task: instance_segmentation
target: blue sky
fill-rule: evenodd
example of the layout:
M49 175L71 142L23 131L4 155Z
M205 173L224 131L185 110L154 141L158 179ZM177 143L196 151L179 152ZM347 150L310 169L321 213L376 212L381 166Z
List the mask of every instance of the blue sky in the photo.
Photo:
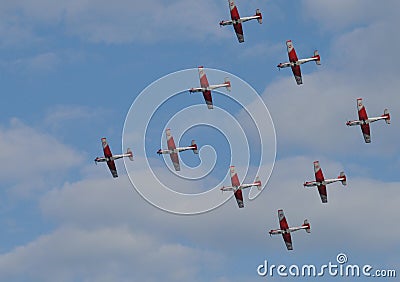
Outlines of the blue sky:
M0 210L0 279L8 281L266 281L255 270L265 259L274 264L322 264L335 261L337 253L346 253L351 263L372 265L377 268L400 270L398 237L399 189L399 129L398 66L400 62L396 55L399 2L394 0L378 3L372 0L330 1L236 1L242 16L252 15L257 7L263 12L263 25L253 21L244 24L245 43L239 44L231 26L219 28L218 21L229 18L227 1L124 1L28 1L0 1L0 83L3 95L0 122L1 169ZM114 180L105 166L94 166L93 159L102 154L100 137L107 136L113 153L121 153L124 123L133 102L147 86L165 75L200 65L227 72L242 79L255 89L268 107L276 132L277 157L272 175L259 197L250 202L245 191L245 209L239 209L232 198L219 208L201 215L183 216L164 212L145 201L131 185L122 160L117 165L120 177ZM181 93L164 105L150 127L157 136L147 136L149 160L158 176L181 192L189 186L169 172L166 163L154 153L162 144L168 120L162 120L189 105L204 105L201 97ZM191 187L197 191L220 184L229 185L227 177L230 152L226 145L236 141L217 133L211 141L204 137L213 134L210 128L195 128L183 135L180 145L186 145L197 133L199 145L206 146L199 158L216 157L216 167L209 176ZM309 57L316 48L320 51L322 66L309 63L302 66L304 86L297 86L289 68L278 71L275 65L287 60L285 42L292 39L299 57ZM302 183L313 178L313 160L319 160L326 177L335 177L344 169L349 179L345 189L338 183L328 186L328 205L321 205L317 191L303 188ZM345 127L346 120L357 119L356 100L362 96L369 116L378 116L388 107L392 117L392 125L378 122L371 125L371 144L364 144L359 127ZM311 224L311 235L301 231L292 234L294 251L287 252L281 237L267 237L267 230L278 227L277 211L284 209L290 225L298 225L307 217ZM221 91L214 94L214 101L245 126L248 121L243 111ZM249 99L245 106L257 119L264 115L256 100ZM138 155L133 164L138 170L129 172L145 181L147 172L140 169L143 156ZM200 163L191 152L183 152L181 160L193 167ZM252 145L257 139L250 128L245 136ZM209 75L210 83L220 83L221 78ZM240 180L252 181L254 176L245 177L239 173ZM135 152L139 143L128 144ZM143 113L135 111L134 117L140 119ZM232 97L239 95L232 84ZM155 95L149 99L157 103L159 98ZM129 132L133 137L144 132ZM267 165L260 170L269 173ZM256 169L251 161L250 172ZM268 280L281 281L277 276ZM195 71L193 81L198 83Z

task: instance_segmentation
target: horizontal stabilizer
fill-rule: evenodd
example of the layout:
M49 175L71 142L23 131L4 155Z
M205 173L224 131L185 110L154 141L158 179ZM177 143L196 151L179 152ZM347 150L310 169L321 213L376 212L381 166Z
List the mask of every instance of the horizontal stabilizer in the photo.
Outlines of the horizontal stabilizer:
M254 185L255 183L259 191L260 189L261 191L261 184L262 186L260 179L258 175L255 180Z
M224 80L225 84L229 84L226 86L227 91L231 91L231 85L230 81L228 77L227 76Z
M318 59L315 61L317 65L321 65L320 58L320 56L317 49L316 51L315 49L314 53L314 57Z
M129 158L130 161L133 161L133 153L129 147L127 150L127 154Z
M257 20L259 24L262 24L262 15L260 11L260 9L256 9L256 13L255 16L258 16Z
M345 174L342 170L342 172L340 172L340 174L338 178L342 179L341 181L342 185L345 185L343 186L347 185L347 179Z
M195 140L192 140L191 145L193 147L192 151L193 149L194 154L198 154L198 150L197 145Z
M310 225L307 219L305 219L303 225L301 226L306 227L308 227L304 230L308 233L310 233L311 232L310 227Z
M385 109L384 111L384 115L383 115L385 118L385 122L388 124L390 124L390 115L388 109Z

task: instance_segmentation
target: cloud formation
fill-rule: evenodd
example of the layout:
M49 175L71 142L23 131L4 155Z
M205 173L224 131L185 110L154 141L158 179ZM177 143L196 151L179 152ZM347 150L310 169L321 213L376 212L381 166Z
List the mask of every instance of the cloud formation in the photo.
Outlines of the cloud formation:
M19 188L17 190L23 194L27 193L29 194L37 189L41 189L56 179L58 179L71 169L82 164L83 160L83 156L67 145L65 145L51 135L41 132L34 128L27 126L18 119L15 118L11 120L9 125L0 127L0 148L7 148L0 154L4 164L0 172L0 176L5 183L16 183Z
M2 17L0 24L0 32L3 31L3 45L21 44L28 38L43 38L44 33L38 31L43 27L52 28L56 27L62 29L64 33L81 38L82 40L97 43L115 44L144 42L179 41L183 38L195 41L203 40L210 36L221 36L218 25L222 13L217 12L216 5L213 1L205 1L199 2L178 0L167 3L163 1L155 0L140 2L121 0L112 2L106 1L71 1L57 2L45 0L35 1L14 1L5 5L0 13ZM9 26L14 27L15 32L10 34L7 30Z

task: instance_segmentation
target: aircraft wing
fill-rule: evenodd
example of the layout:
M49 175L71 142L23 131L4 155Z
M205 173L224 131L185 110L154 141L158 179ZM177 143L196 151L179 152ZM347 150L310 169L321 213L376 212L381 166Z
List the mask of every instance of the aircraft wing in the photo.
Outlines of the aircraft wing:
M318 190L322 203L327 203L327 192L326 185L319 185L317 186Z
M209 109L213 109L213 104L211 92L210 90L205 90L207 91L203 91L203 96L208 108Z
M283 233L282 235L286 246L288 250L293 250L291 235L290 233Z
M240 23L237 23L233 24L234 29L239 42L239 43L243 43L244 41L244 35L243 30L242 23L238 22Z
M104 155L106 158L111 158L112 156L112 154L110 148L106 139L107 138L101 138L102 145L103 149Z
M117 174L116 166L114 160L110 161L107 161L108 168L109 168L113 177L116 178L118 177L118 172Z
M357 101L357 105L359 120L367 120L368 118L368 116L365 108L362 101L362 98L358 98Z
M203 67L201 66L199 67L198 68L199 76L201 88L205 89L209 87L209 83L205 72ZM203 92L203 96L208 108L212 110L213 106L211 92L210 90L204 90L206 91L201 91Z
M314 167L316 182L321 183L323 183L325 179L321 168L318 160L314 162ZM317 186L322 202L325 203L327 202L327 192L326 185L322 184Z
M201 87L203 88L207 88L209 85L209 83L205 72L203 66L199 66L198 69L199 76L200 82Z
M371 143L370 129L370 125L368 124L363 124L362 123L361 128L365 142L366 143Z
M235 167L233 166L231 166L230 169L231 182L233 187L239 187L240 185L240 184L237 173L236 174Z
M303 83L302 81L302 77L301 70L299 65L293 65L295 66L291 66L292 72L295 78L297 85L301 85Z
M289 59L290 62L295 64L290 65L297 84L299 85L302 84L302 78L300 66L301 65L297 64L298 60L298 58L292 42L291 40L287 40L286 42Z
M324 177L322 170L320 166L319 161L314 161L314 170L315 174L316 182L320 182L321 183L325 180Z
M231 181L232 185L236 190L234 194L239 207L239 208L243 208L244 206L243 198L242 189L238 188L240 187L240 184L237 173L236 174L235 167L233 166L230 167L230 171Z
M234 29L239 42L240 43L244 42L244 38L242 24L240 21L240 16L237 7L234 2L234 0L228 0L229 4L231 17L233 24Z
M173 151L176 149L176 146L172 135L171 134L170 129L166 129L166 134L168 150Z
M170 151L170 157L176 171L180 171L180 167L178 154L174 151L176 151L176 146L172 135L171 134L170 129L166 129L166 134L168 150Z
M107 165L111 173L114 178L118 177L118 175L116 167L114 160L110 160L112 158L112 154L106 138L101 138L102 145L105 158L109 160L107 161Z
M280 227L280 229L284 231L289 229L289 227L283 211L284 210L278 210L278 215ZM285 243L288 250L292 250L293 249L292 244L291 235L288 231L288 233L283 232L282 235L283 238Z
M285 230L289 228L288 225L287 221L284 214L283 210L278 210L278 215L280 227L281 230Z
M242 191L241 189L237 189L234 194L238 205L240 207L238 208L242 208L244 207L243 196Z
M360 121L364 121L368 120L368 116L365 108L362 101L362 98L358 98L357 101L358 114L359 118ZM365 142L368 143L372 142L371 141L370 132L370 125L368 124L361 124L361 128Z
M176 171L180 171L179 157L177 153L170 153L170 157Z

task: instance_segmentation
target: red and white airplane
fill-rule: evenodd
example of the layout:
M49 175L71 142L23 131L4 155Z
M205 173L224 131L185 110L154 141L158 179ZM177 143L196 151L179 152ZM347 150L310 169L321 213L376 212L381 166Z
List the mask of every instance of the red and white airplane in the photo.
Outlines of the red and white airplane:
M179 158L178 153L182 151L191 150L196 154L198 154L198 149L195 140L192 140L191 145L192 146L184 147L176 147L173 137L171 134L170 129L166 129L166 134L168 150L159 149L156 153L160 155L163 154L169 154L172 162L176 171L180 171L180 169Z
M298 227L289 227L283 211L284 210L278 210L278 215L280 227L280 229L270 230L269 232L270 236L272 235L281 234L285 242L286 246L288 250L293 250L292 242L290 233L299 230L303 229L308 233L310 233L310 224L309 224L307 219L305 219L303 225L302 225Z
M133 160L133 154L130 148L127 149L127 153L125 154L116 155L112 155L110 148L107 142L106 138L101 138L102 145L104 154L104 157L98 157L94 160L97 165L97 162L107 162L107 164L110 170L112 175L115 179L118 175L116 167L114 160L119 159L124 157L128 157L132 162Z
M225 87L229 91L231 91L231 85L229 79L230 78L225 78L225 82L222 84L213 85L209 85L209 83L205 72L203 66L199 66L198 69L200 81L200 88L193 88L189 89L189 93L202 92L203 96L208 108L209 109L213 109L213 105L211 91L215 89Z
M246 184L240 184L237 173L235 171L235 167L231 165L230 170L231 182L232 186L224 186L219 190L224 191L233 191L239 208L243 208L244 206L242 190L243 189L249 188L253 186L257 186L260 191L261 187L261 182L258 176L256 179L254 183Z
M221 27L222 26L229 25L233 25L235 31L239 42L240 43L244 42L244 37L243 33L242 22L245 22L250 20L257 19L258 23L262 25L262 15L259 9L256 9L256 12L254 16L245 17L241 18L239 14L238 10L234 2L234 0L228 0L230 9L231 20L223 20L219 23Z
M325 179L322 170L320 166L319 161L314 161L314 169L316 181L311 181L303 183L304 187L310 187L317 186L320 197L321 197L322 203L327 203L327 192L326 185L336 182L340 181L343 185L347 185L347 181L346 176L344 172L340 172L340 174L337 178L333 179Z
M360 125L363 135L366 144L371 142L370 131L370 123L383 119L388 124L390 124L390 115L388 109L384 109L384 114L379 117L368 118L365 107L364 106L362 101L362 97L357 99L357 104L359 120L347 121L346 124L348 126Z
M293 74L298 85L302 84L302 78L300 66L301 64L312 61L315 61L317 65L320 65L320 55L319 55L317 50L314 51L314 56L309 58L301 59L299 60L298 58L292 42L291 40L287 40L286 42L289 59L289 62L281 63L276 66L279 68L285 68L290 66L292 70Z

